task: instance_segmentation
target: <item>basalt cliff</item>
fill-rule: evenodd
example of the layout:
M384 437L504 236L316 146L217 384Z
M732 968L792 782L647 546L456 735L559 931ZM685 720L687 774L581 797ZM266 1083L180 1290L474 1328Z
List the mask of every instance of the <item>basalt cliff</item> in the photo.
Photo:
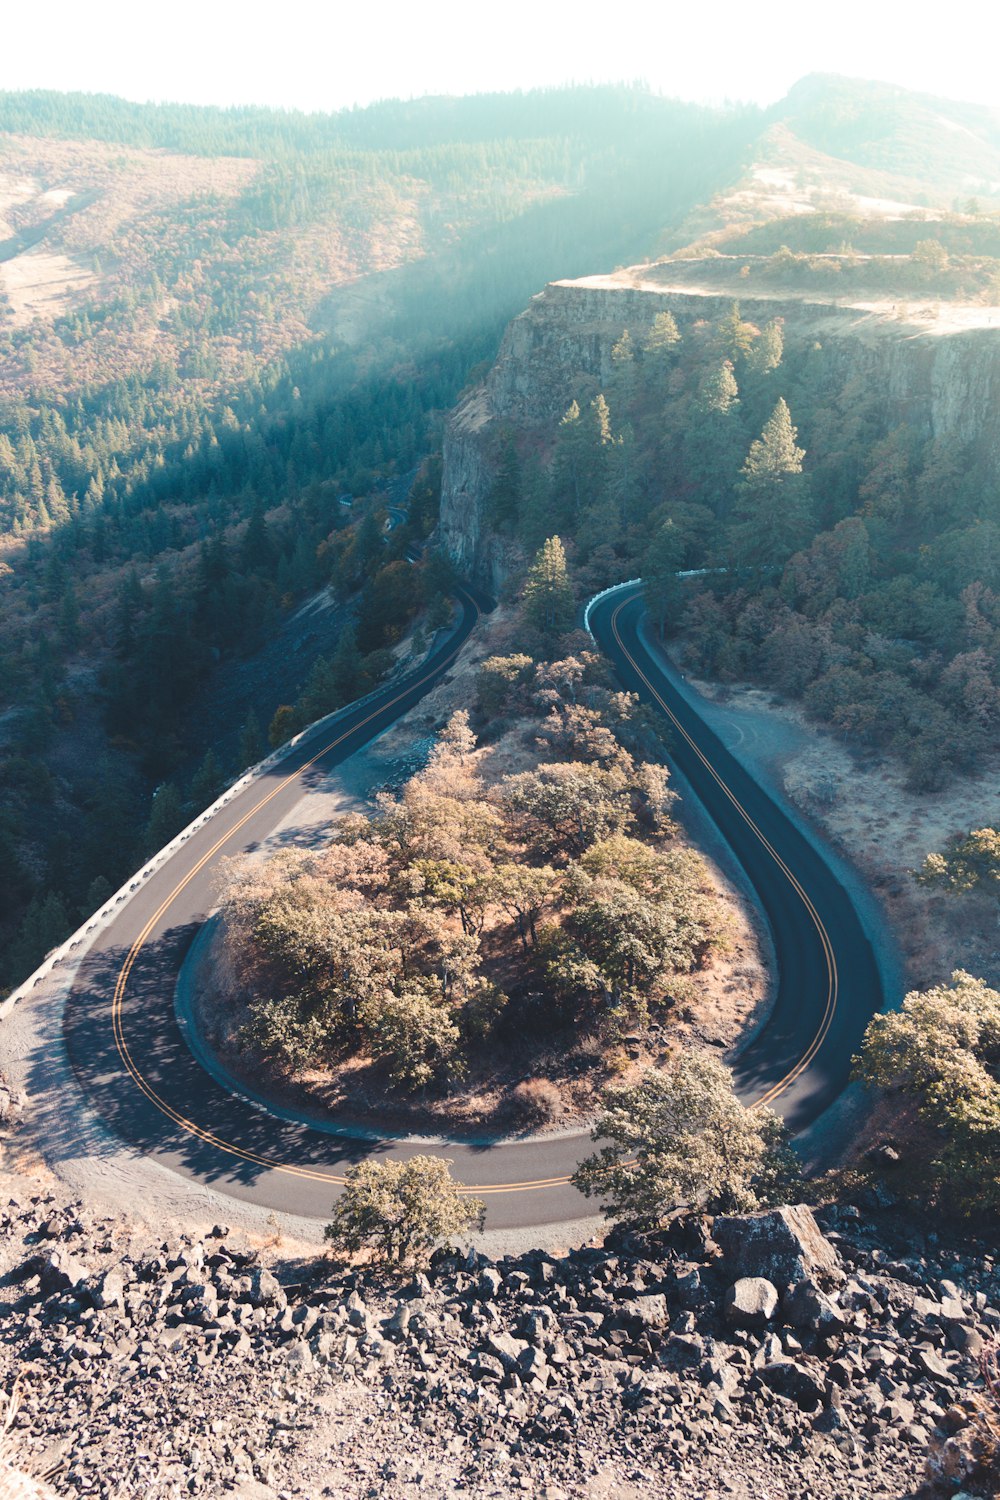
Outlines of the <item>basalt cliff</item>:
M1000 483L1000 307L932 302L894 303L883 297L822 299L796 292L748 295L735 264L730 277L716 262L683 261L635 267L610 274L549 284L509 326L487 379L469 391L449 419L445 439L440 541L462 573L495 590L521 558L511 542L491 534L488 505L504 433L537 434L541 446L572 400L594 395L612 376L612 348L626 328L639 341L659 312L670 310L682 332L701 321L717 319L738 298L743 318L761 325L774 318L782 319L786 362L802 359L819 345L841 375L857 382L858 391L878 391L886 429L908 423L922 439L950 437L974 445Z

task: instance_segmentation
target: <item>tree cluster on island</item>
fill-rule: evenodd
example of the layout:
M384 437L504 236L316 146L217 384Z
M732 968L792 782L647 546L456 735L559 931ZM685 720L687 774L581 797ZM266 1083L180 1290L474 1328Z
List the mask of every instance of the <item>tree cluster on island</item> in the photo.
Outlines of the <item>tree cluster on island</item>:
M524 651L485 660L478 670L478 714L485 725L518 724L523 768L491 774L489 748L478 750L467 710L453 714L431 750L426 766L396 793L380 793L372 813L347 815L323 849L239 865L229 874L223 906L229 950L247 1010L244 1041L274 1066L293 1073L360 1053L377 1061L397 1091L455 1089L487 1055L533 1036L542 1050L558 1038L598 1037L609 1051L628 1033L669 1015L693 973L725 937L725 924L701 858L677 840L666 768L644 754L650 733L635 698L611 689L601 660L588 652L550 659ZM523 601L524 640L556 644L572 623L573 600L559 538L550 538L529 573Z

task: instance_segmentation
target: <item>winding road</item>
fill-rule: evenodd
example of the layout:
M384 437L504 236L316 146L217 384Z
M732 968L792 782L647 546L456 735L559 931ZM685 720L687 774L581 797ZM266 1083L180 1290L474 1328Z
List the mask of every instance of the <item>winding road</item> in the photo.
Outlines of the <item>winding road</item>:
M213 877L218 860L259 846L316 782L410 709L449 671L486 602L462 589L460 625L417 671L300 741L293 753L249 783L175 850L95 938L78 967L65 1010L64 1035L74 1070L91 1103L118 1136L173 1171L268 1208L323 1219L349 1165L370 1154L404 1156L431 1149L424 1145L354 1139L277 1117L223 1089L204 1072L182 1040L172 1000L183 959L213 903ZM864 1026L883 1001L878 969L855 909L823 858L723 746L672 685L669 670L649 653L637 631L642 602L634 595L613 596L594 607L590 624L623 683L665 713L672 724L672 755L724 835L757 891L772 927L780 976L773 1016L737 1064L737 1084L746 1102L767 1100L798 1130L810 1123L840 1093ZM567 1180L577 1162L590 1148L589 1135L582 1133L483 1146L457 1141L442 1146L462 1183L487 1200L490 1229L550 1226L594 1212Z

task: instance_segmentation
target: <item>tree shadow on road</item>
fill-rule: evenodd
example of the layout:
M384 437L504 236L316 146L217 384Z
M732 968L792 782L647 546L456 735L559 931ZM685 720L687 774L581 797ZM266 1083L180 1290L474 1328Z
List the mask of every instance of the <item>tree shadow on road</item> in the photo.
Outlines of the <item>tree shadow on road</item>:
M328 1198L336 1192L335 1178L355 1162L383 1149L381 1143L324 1135L303 1124L283 1121L228 1093L202 1069L185 1044L175 1017L173 996L177 973L199 924L175 928L143 947L130 973L115 1028L112 1000L127 950L118 946L84 958L65 1006L61 1037L54 1005L36 1054L31 1058L31 1093L45 1115L39 1122L52 1163L87 1152L114 1155L114 1141L99 1142L100 1132L86 1131L73 1084L114 1137L170 1167L221 1189L258 1184L270 1174L325 1187ZM64 1044L76 1079L52 1055Z

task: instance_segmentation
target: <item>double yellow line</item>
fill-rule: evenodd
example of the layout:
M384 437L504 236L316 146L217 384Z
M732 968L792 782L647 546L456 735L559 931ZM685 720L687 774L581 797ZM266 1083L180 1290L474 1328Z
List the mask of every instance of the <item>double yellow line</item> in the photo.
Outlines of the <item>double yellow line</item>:
M131 1055L124 1029L123 1005L130 974L151 933L189 883L216 857L224 846L265 806L338 745L421 686L437 677L458 657L462 641L440 666L422 676L320 749L277 784L216 841L169 893L136 937L119 971L113 996L112 1019L116 1047L123 1064L139 1091L158 1111L187 1134L220 1151L251 1164L297 1177L336 1186L345 1184L344 1175L277 1159L223 1139L174 1108L145 1076ZM618 645L662 709L771 854L803 902L818 931L825 954L830 981L824 1018L809 1048L793 1069L754 1104L767 1104L791 1084L812 1061L828 1030L836 1006L837 974L832 945L814 905L793 874L684 729L626 647L618 629L618 618L624 603L615 610L611 624ZM539 1190L566 1184L570 1179L565 1175L501 1184L466 1184L462 1192L492 1195ZM481 613L474 600L463 592L462 598L474 612L473 628Z
M345 1183L344 1175L279 1160L228 1141L190 1119L165 1100L143 1073L131 1054L124 1031L123 1004L129 978L134 965L153 931L179 895L237 833L264 807L318 761L352 735L420 687L444 673L457 657L463 645L463 639L439 666L405 687L393 698L373 709L370 714L324 746L283 779L240 818L238 822L217 840L173 889L149 919L133 943L118 975L112 1002L112 1021L116 1048L127 1071L140 1091L156 1109L186 1133L222 1152L252 1164L301 1178L337 1186ZM565 1184L568 1175L526 1182L495 1185L462 1185L463 1193L494 1194L537 1189ZM463 590L459 590L462 599L473 612L473 630L481 612L474 599Z
M790 1086L813 1061L828 1032L836 1009L838 992L838 972L832 942L817 909L800 882L670 708L627 648L620 632L618 622L621 611L632 601L626 600L617 606L612 616L612 629L616 643L661 709L771 856L802 903L819 936L826 964L828 985L824 1010L818 1029L803 1055L787 1073L753 1103L753 1108L769 1104Z

